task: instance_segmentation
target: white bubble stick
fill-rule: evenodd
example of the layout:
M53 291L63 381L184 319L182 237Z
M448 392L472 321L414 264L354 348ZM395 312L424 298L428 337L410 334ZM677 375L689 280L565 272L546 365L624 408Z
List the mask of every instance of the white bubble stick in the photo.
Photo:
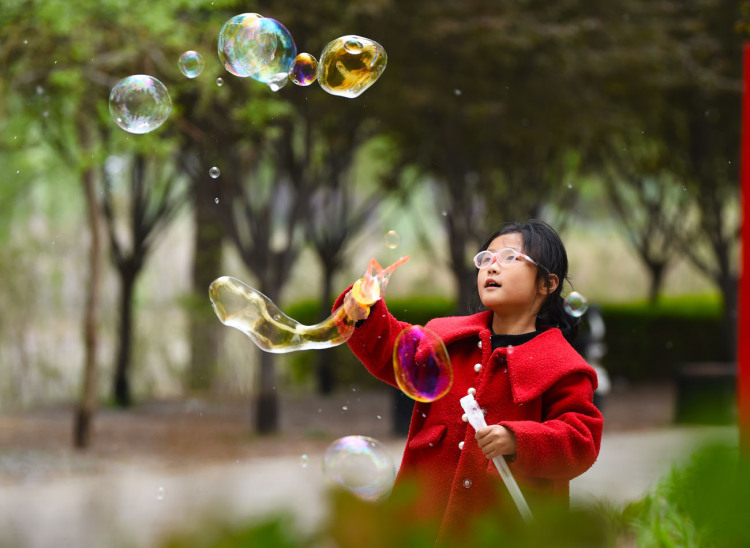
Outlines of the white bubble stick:
M499 456L492 459L500 475L523 518L527 521L531 521L533 517L528 505L503 456ZM472 427L476 430L487 426L483 413L472 395L470 394L460 399L460 403L466 414Z

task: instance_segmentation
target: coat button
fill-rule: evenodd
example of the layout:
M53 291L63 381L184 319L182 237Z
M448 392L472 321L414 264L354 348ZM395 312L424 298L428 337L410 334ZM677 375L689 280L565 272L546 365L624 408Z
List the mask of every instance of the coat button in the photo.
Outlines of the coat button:
M480 340L477 345L480 350L482 347L482 341Z
M476 389L472 387L467 390L467 394L470 395L474 396L476 393Z
M462 417L463 422L468 422L469 418L467 414L463 414Z
M460 441L462 442L459 442L458 446L459 450L462 450L464 446L464 441Z
M482 365L481 363L476 363L474 366L474 368L475 372L479 373L481 371Z

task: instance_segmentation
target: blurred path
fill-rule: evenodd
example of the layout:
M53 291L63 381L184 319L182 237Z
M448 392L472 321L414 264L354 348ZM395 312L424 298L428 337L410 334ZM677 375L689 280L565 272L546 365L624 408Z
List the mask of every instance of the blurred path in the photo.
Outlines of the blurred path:
M247 462L201 467L194 470L168 473L127 466L103 475L63 479L34 485L15 485L0 489L0 546L49 547L151 546L164 533L175 528L188 532L210 518L231 523L285 512L291 517L290 525L302 532L312 531L326 516L325 484L321 474L322 452L306 456L256 457ZM686 457L699 442L714 438L732 439L736 437L736 428L676 428L605 434L599 460L590 471L572 482L571 491L574 500L604 499L620 504L640 498L674 461ZM397 462L403 447L403 442L389 442L388 447Z

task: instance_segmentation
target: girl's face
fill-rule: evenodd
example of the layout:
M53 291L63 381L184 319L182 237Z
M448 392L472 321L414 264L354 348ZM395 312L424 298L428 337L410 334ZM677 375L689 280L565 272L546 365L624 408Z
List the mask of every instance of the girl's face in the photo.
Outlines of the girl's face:
M547 294L547 288L543 282L537 282L537 266L520 257L508 266L501 266L494 258L488 268L478 270L477 281L480 300L486 307L501 316L534 319L540 308ZM524 253L523 239L521 233L509 233L497 237L489 244L488 251L497 252L504 248L511 248Z

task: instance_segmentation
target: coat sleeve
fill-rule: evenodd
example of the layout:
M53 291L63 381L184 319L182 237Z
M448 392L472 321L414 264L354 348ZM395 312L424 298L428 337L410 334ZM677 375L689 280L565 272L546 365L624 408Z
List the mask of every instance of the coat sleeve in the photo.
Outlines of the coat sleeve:
M393 351L396 339L403 329L410 327L408 323L399 321L389 312L383 299L379 299L372 306L368 318L357 327L347 343L349 347L355 355L376 378L397 387L393 364ZM338 297L333 306L334 310L343 304L343 299L351 287Z
M499 423L514 432L517 443L516 459L511 466L523 475L555 479L571 479L585 472L595 461L599 452L603 423L602 415L593 403L593 383L588 375L580 373L566 375L542 395L542 405L543 417L541 422L531 421L509 421Z

